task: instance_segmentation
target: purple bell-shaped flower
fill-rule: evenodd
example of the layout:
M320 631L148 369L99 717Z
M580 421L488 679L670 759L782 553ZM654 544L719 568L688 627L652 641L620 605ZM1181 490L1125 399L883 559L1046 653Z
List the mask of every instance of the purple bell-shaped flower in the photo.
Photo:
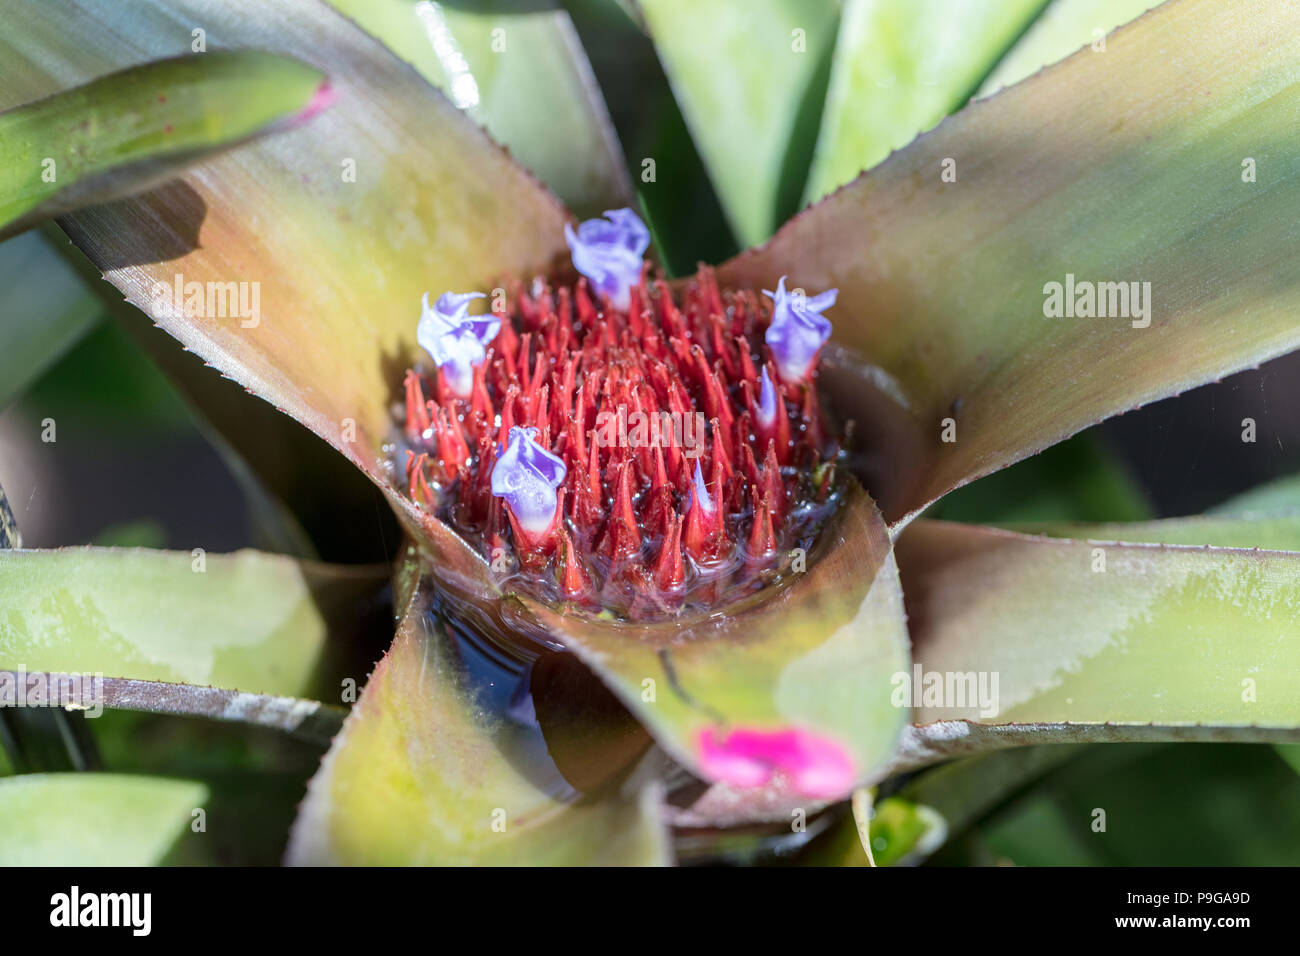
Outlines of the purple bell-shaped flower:
M496 460L491 475L491 490L493 495L505 499L519 527L532 536L543 535L549 530L557 509L557 489L564 480L567 470L562 460L535 442L538 428L517 426L510 429L507 447Z
M486 345L495 339L500 330L500 318L493 314L482 316L468 316L468 306L473 299L485 297L483 293L473 292L460 294L447 292L440 296L434 306L430 309L427 292L422 300L422 312L417 329L417 341L431 356L451 393L459 398L468 399L472 393L473 369L486 360Z
M607 297L616 308L627 309L630 299L630 289L640 281L644 254L650 243L650 234L646 226L630 208L605 211L605 219L593 219L582 222L576 232L569 224L565 224L565 233L575 268L588 279L596 292Z
M764 338L771 350L781 379L792 383L806 380L816 361L818 353L830 336L832 328L831 322L819 313L835 304L838 290L832 289L810 298L797 291L793 294L787 293L785 286L785 276L781 276L775 293L764 289L764 294L774 301L772 320Z

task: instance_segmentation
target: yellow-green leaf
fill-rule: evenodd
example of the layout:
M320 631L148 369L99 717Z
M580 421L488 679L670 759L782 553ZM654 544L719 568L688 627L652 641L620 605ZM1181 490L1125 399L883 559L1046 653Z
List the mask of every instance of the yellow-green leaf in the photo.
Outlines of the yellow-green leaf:
M579 216L587 217L632 204L632 190L622 154L602 97L568 14L563 10L514 10L505 5L473 6L417 0L329 0L404 59L491 133L519 162L534 172Z
M893 677L908 667L907 638L896 569L883 522L871 499L854 485L835 524L822 533L818 547L806 555L804 571L792 569L785 580L734 606L694 617L660 623L613 625L562 614L524 597L525 606L550 633L592 667L674 758L704 779L720 779L702 743L702 734L724 739L732 732L803 731L843 751L852 768L836 798L846 797L853 784L866 778L890 756L909 711L892 703ZM790 813L788 807L809 805L794 773L777 774L770 786L722 788L729 821ZM716 807L698 806L692 814L717 819Z
M149 866L163 863L177 843L192 832L193 812L206 806L211 792L202 782L164 778L94 773L21 774L0 780L0 865L30 867L59 866Z
M635 865L667 863L670 851L658 812L659 790L652 784L576 804L547 792L509 759L502 748L503 718L484 705L466 676L464 659L446 630L429 614L428 591L416 592L386 658L379 664L311 784L291 837L287 858L290 864L433 865Z
M839 14L836 0L750 0L742 5L729 0L640 0L640 8L684 116L737 238L746 245L765 240L780 222L781 188L791 165L800 169L793 195L799 194L815 128L803 126L805 120L817 121Z
M364 598L377 590L384 577L374 569L342 569L248 551L225 555L89 548L48 551L0 551L0 670L88 674L219 687L230 691L304 698L323 692L338 700L335 670L364 608Z
M1300 611L1294 598L1300 579L1300 552L1045 538L981 527L922 521L907 528L896 543L913 641L915 696L933 683L935 697L922 701L915 722L969 721L968 730L947 735L957 744L983 726L1020 732L1019 742L1033 742L1032 725L1054 725L1058 739L1189 739L1300 740L1300 700L1293 691L1300 679ZM1090 727L1106 733L1087 736Z
M839 30L823 116L805 198L813 202L857 176L961 106L1010 45L1041 12L1047 0L1002 0L994 4L971 3L967 0L847 0Z
M876 806L869 822L858 815L860 803L855 798L854 809L858 831L865 827L870 835L876 865L917 865L936 851L944 842L961 836L968 827L1075 756L1084 748L1063 744L986 753L947 763L912 778L899 791ZM855 863L852 853L845 853L842 865Z
M1225 516L1258 517L1275 515L1285 517L1300 515L1300 476L1290 475L1251 489L1224 502L1209 510L1210 514Z
M1270 514L1266 517L1254 512L1240 516L1211 515L1153 521L1104 523L1062 522L1015 524L1006 525L1011 530L1029 534L1044 534L1060 538L1072 538L1100 542L1146 543L1280 551L1300 551L1300 513Z
M980 96L988 95L1020 81L1042 68L1058 61L1086 46L1092 52L1102 54L1106 52L1107 35L1116 28L1134 19L1159 4L1162 0L1053 0L1015 46L1011 49L981 86Z

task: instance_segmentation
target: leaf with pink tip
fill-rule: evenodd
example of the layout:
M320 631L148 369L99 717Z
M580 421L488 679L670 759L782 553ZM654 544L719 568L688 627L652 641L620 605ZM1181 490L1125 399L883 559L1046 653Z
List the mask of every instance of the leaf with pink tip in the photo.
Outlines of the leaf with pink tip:
M870 498L854 485L835 524L823 531L818 548L807 555L807 568L734 607L666 623L613 625L561 614L524 597L525 609L555 637L587 662L673 757L701 777L726 784L724 800L733 804L763 803L745 814L788 816L790 807L842 797L888 758L908 713L891 702L892 678L908 667L907 636L896 569L884 523Z
M114 285L187 347L333 444L391 493L381 454L403 369L417 357L415 328L423 292L489 290L502 279L545 269L564 249L565 209L470 120L405 64L333 9L313 0L94 0L82 4L58 0L36 6L0 0L0 89L6 102L34 98L114 68L189 48L193 28L203 27L208 46L257 46L298 57L330 74L336 102L309 125L226 156L153 193L63 220L65 230ZM438 523L425 520L404 497L393 495L395 506L453 570L485 580L484 564ZM216 308L217 315L186 315L184 283L244 284L246 310Z
M1111 34L1104 55L1087 50L989 99L977 101L904 150L787 224L766 246L744 253L718 270L723 284L762 288L782 274L811 293L838 286L834 342L855 350L874 366L864 370L829 351L826 379L857 412L869 487L891 524L906 519L954 487L1028 456L1110 415L1202 383L1300 346L1300 233L1294 228L1300 200L1300 168L1289 145L1300 98L1300 7L1277 0L1176 0ZM1089 282L1149 282L1149 323L1130 306L1131 318L1046 318L1048 283L1065 283L1067 274ZM1256 181L1242 181L1246 159Z
M325 104L328 90L325 74L294 58L253 50L213 52L210 56L178 56L133 66L0 112L0 240L62 213L148 189L191 165L261 135L306 121Z
M668 863L670 851L665 830L658 818L659 789L653 783L637 787L635 774L619 792L577 803L550 794L506 755L502 743L510 728L483 703L466 675L463 653L444 627L430 615L428 590L416 590L388 655L380 662L312 782L292 833L286 861L291 864L432 865L647 865Z
M1022 743L1103 740L1208 739L1269 741L1300 740L1300 701L1292 691L1300 679L1300 618L1293 599L1300 576L1300 552L1104 541L1121 529L1076 530L1085 540L1053 539L976 526L920 521L908 527L896 542L917 669L935 696L916 711L917 732L904 742L899 765L923 763L938 756ZM1184 539L1192 523L1175 520L1167 532L1156 530L1157 522L1135 531L1134 537ZM1203 539L1235 540L1236 532L1227 523L1196 533ZM991 690L997 689L978 702L971 679ZM952 692L940 697L932 674Z

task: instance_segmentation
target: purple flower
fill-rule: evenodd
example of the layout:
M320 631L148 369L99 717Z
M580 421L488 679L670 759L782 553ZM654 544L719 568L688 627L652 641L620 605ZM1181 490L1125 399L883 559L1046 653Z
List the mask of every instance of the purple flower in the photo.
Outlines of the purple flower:
M575 268L590 281L595 291L607 297L617 309L628 308L630 288L640 281L644 253L649 246L650 234L645 225L630 208L605 211L605 219L593 219L582 222L576 232L566 222L565 233Z
M429 353L452 394L461 399L470 397L473 380L473 369L485 361L487 344L495 339L500 329L500 319L496 315L468 316L469 303L474 299L485 297L483 293L473 292L460 294L447 292L441 295L431 310L425 293L422 302L422 312L417 328L417 341Z
M781 378L791 383L806 380L815 362L818 352L830 336L832 327L830 321L819 313L835 304L838 290L832 289L810 298L797 291L789 295L785 289L785 276L781 276L775 293L764 289L764 294L774 301L773 317L764 339L771 349Z
M778 401L775 388L768 374L766 364L761 370L760 396L758 410L760 425L765 428L771 427L775 421L778 410Z
M710 496L704 479L698 459L695 463L693 482L695 494L701 507L706 513L711 514L715 511L715 506Z
M495 462L491 475L491 490L493 495L505 499L520 527L530 534L538 536L547 532L555 516L557 505L556 488L565 480L566 468L563 461L535 442L538 428L517 426L510 429L508 445Z

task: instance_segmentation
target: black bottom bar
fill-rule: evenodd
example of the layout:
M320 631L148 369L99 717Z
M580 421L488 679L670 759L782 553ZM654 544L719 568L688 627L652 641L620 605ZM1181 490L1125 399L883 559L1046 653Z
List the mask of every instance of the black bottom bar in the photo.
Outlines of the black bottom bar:
M1063 940L1125 937L1182 939L1196 935L1226 943L1261 930L1283 933L1294 923L1293 871L1250 869L1031 869L801 870L626 872L616 875L578 870L544 874L515 870L418 873L391 869L354 873L319 870L79 869L0 870L7 944L72 937L133 941L134 937L215 945L246 942L338 945L357 931L384 934L394 926L421 927L432 944L444 925L460 934L477 926L498 928L504 915L515 931L571 934L598 927L613 915L651 932L682 934L664 901L688 905L692 938L713 924L732 943L752 932L762 938L786 925L812 945L844 934L868 941L885 926L921 933L929 944L1013 931L1045 932ZM75 922L117 923L113 926L71 926Z

